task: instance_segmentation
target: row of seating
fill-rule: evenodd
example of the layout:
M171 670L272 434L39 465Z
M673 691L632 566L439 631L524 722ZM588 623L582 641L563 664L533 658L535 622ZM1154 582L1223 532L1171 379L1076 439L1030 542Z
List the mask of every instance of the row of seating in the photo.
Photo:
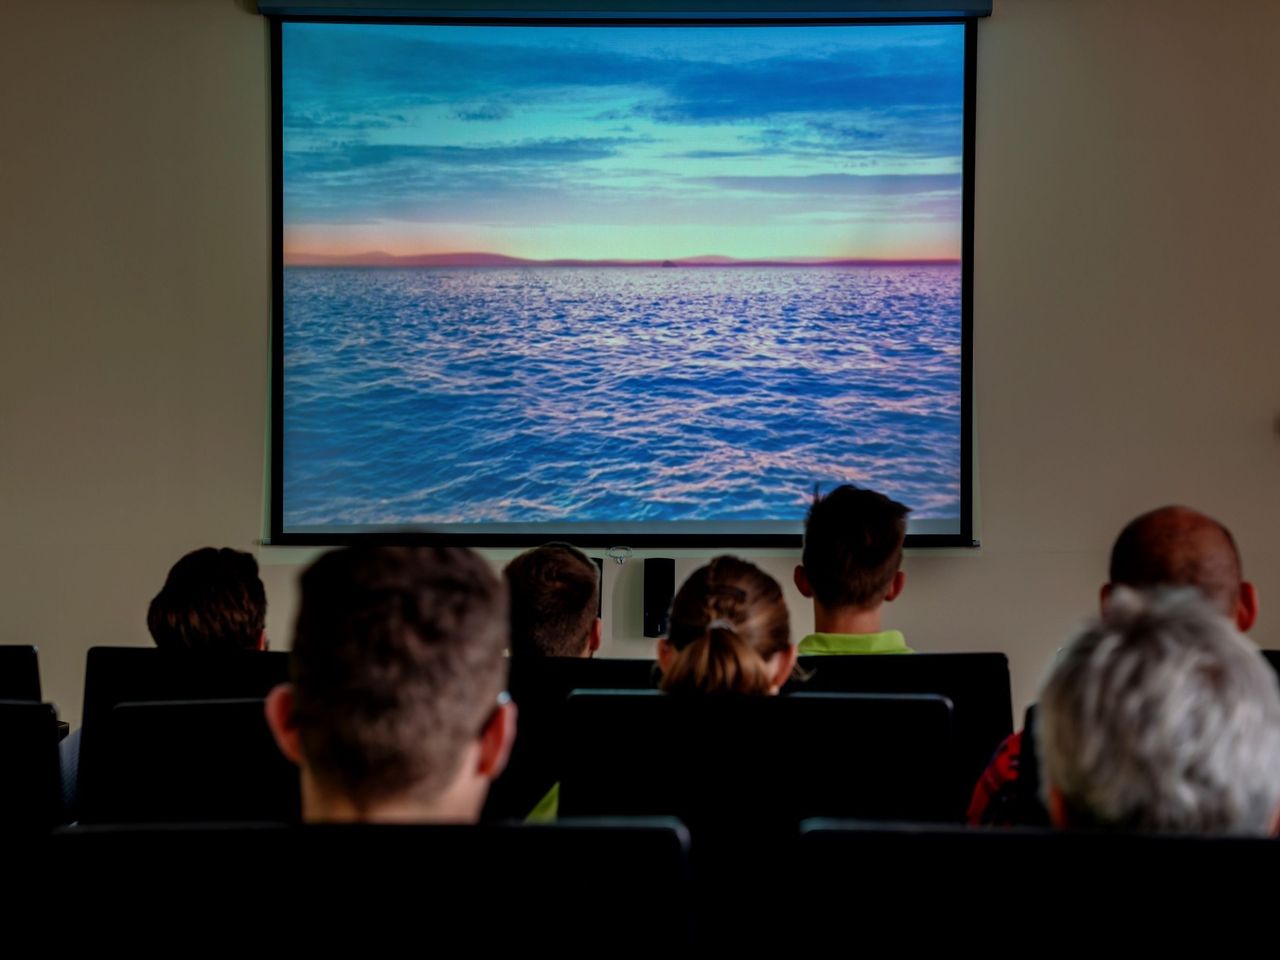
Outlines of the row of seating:
M687 783L713 753L721 771L743 770L737 778L712 778L761 796L770 791L814 799L777 807L793 824L801 815L890 816L958 820L971 785L994 748L1012 728L1007 662L1001 654L941 654L891 658L804 658L805 680L790 684L787 697L751 704L675 703L658 696L568 696L573 690L652 690L657 676L652 660L529 659L513 661L509 686L520 710L517 742L507 771L495 785L484 818L490 821L523 817L556 782L563 781L565 814L683 812L696 822L702 818L658 792L658 785ZM283 653L197 654L185 651L99 647L88 651L76 816L84 822L144 822L156 820L290 819L297 814L297 778L277 752L262 720L261 697L288 676L288 656ZM754 765L743 755L773 742L786 767L749 783ZM837 770L818 759L835 755L843 759ZM875 737L850 736L861 729L883 731ZM688 734L704 728L701 740Z
M1207 934L1218 949L1270 937L1269 876L1280 850L1273 841L1011 830L1006 831L814 821L803 824L785 862L746 857L736 873L700 874L690 860L690 835L671 820L619 820L538 827L344 826L308 827L225 826L68 828L8 850L6 873L28 880L12 898L6 937L42 911L66 914L65 890L74 898L73 929L92 937L96 949L253 949L284 939L291 948L358 943L363 952L410 943L422 949L523 947L534 941L567 951L746 945L811 950L826 943L869 952L970 951L995 942L1012 949L1152 949L1161 938L1186 947Z
M489 822L524 817L554 783L562 783L561 810L565 815L678 813L697 829L708 819L720 822L748 796L788 829L806 815L958 821L973 784L993 750L1012 728L1007 663L1000 654L921 654L910 657L801 658L808 679L789 684L788 696L750 703L684 702L650 693L656 676L652 660L531 659L513 662L510 687L520 708L519 734L508 770L495 785L484 816ZM263 720L261 697L289 674L287 653L197 654L148 648L93 648L88 654L76 819L96 823L223 820L293 820L298 810L297 776L276 749ZM52 707L32 701L0 702L0 762L15 775L0 797L0 819L3 823L54 825L68 816L61 808L56 747L58 733ZM586 694L592 690L631 690L631 694ZM34 664L34 651L28 647L23 661ZM1280 651L1267 656L1280 669Z

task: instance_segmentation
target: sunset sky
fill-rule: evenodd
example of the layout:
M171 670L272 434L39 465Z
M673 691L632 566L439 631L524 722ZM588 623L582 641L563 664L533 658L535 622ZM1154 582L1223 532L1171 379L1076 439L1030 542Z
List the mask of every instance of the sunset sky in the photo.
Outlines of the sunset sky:
M284 200L286 254L491 252L526 258L674 259L715 253L741 258L955 258L960 256L963 92L963 27L955 25L809 27L493 27L283 24Z

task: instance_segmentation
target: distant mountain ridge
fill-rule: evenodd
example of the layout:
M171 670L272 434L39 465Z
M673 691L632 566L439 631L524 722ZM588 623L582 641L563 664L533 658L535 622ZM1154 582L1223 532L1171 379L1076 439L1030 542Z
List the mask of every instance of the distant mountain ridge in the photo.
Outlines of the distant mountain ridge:
M430 254L396 255L380 251L346 255L315 254L302 252L285 254L285 267L479 268L556 267L635 267L646 268L673 267L806 267L950 265L960 263L958 259L803 258L741 259L713 254L687 258L639 260L615 259L560 259L536 260L482 252L465 252Z

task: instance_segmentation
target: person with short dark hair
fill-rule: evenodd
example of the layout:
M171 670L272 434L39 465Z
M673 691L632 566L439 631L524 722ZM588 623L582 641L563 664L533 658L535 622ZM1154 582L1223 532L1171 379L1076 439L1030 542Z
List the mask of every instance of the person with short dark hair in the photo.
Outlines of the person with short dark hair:
M1233 536L1223 523L1188 507L1172 505L1146 512L1129 522L1117 537L1110 554L1109 578L1100 591L1100 610L1105 617L1113 592L1119 588L1144 589L1181 586L1194 589L1221 615L1227 618L1241 633L1247 632L1257 619L1258 603L1254 585L1243 578L1241 558ZM1005 739L975 787L966 818L971 825L1019 825L1044 826L1049 820L1038 790L1029 787L1038 784L1038 768L1034 758L1034 744L1020 730ZM1023 771L1029 755L1030 767Z
M157 647L163 649L202 651L264 651L268 645L266 630L267 598L257 562L252 554L230 548L205 547L187 553L170 568L160 592L151 600L147 614L148 629ZM64 806L74 817L81 731L77 728L59 744Z
M504 571L510 595L511 627L510 653L514 657L534 656L584 658L591 657L601 645L601 622L598 616L599 570L586 555L566 544L547 544L522 553L508 564Z
M256 559L249 553L227 548L206 547L188 553L173 565L160 592L151 600L146 623L156 646L163 649L216 650L260 650L266 648L265 627L267 600Z
M803 596L813 600L815 631L800 642L799 651L805 655L840 654L896 654L912 652L899 631L882 629L881 606L898 598L906 582L901 566L909 508L882 494L852 485L842 485L824 496L816 495L806 518L802 562L794 571L795 584Z
M311 822L476 822L491 782L503 769L515 732L515 709L505 694L509 612L505 585L478 554L464 548L356 547L327 553L304 572L292 651L291 682L273 689L266 704L267 720L283 753L300 766L304 820Z

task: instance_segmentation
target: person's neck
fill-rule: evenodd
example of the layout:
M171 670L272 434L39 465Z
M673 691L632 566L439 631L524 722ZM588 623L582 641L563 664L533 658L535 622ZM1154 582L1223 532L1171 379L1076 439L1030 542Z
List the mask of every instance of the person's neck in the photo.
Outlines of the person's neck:
M814 606L815 618L815 632L827 634L872 634L881 632L881 603L872 608L847 608L827 609L815 602Z
M454 789L428 803L404 795L360 804L340 792L323 789L304 774L302 785L302 820L308 824L335 823L442 824L454 823L471 824L477 822L480 813L476 803Z

